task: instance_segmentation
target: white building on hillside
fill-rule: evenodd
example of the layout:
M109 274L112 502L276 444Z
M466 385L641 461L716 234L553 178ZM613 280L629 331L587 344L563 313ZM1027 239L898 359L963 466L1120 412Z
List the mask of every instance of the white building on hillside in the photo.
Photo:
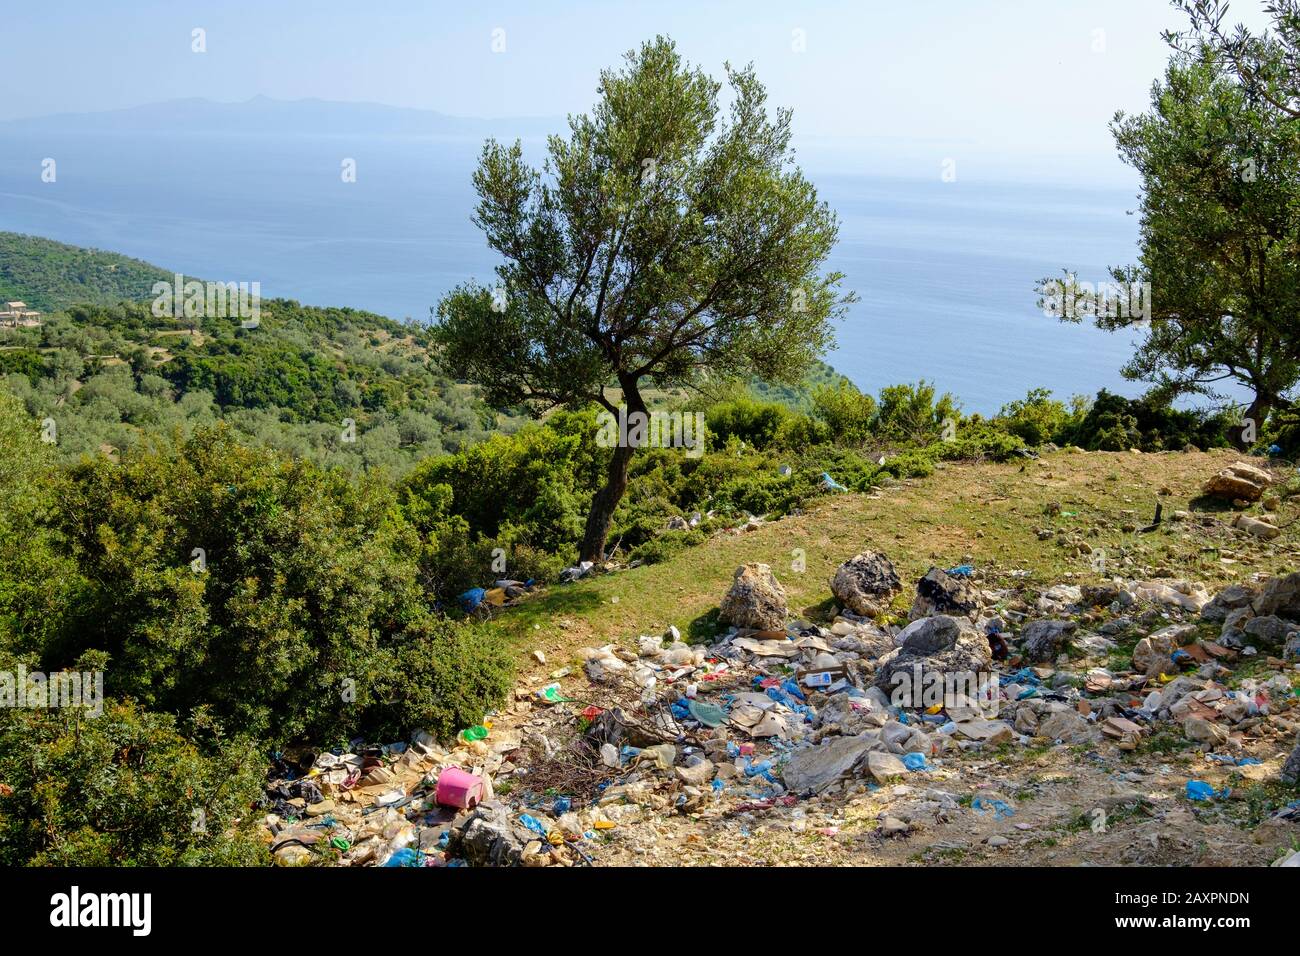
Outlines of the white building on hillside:
M0 326L39 326L41 312L29 309L24 301L9 301L4 303L4 308L0 310Z

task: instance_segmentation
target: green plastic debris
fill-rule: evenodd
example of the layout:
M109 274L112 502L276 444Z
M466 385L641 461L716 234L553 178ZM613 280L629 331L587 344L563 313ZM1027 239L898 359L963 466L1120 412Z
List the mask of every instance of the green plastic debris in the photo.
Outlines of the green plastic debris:
M715 728L726 723L726 716L724 711L715 705L693 699L688 699L687 708L693 718L706 727Z

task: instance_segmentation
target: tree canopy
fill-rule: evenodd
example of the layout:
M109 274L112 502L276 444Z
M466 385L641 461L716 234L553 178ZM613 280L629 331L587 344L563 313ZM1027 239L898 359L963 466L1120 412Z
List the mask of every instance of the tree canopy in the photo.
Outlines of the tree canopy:
M558 405L577 407L594 402L614 414L619 400L631 411L644 411L643 382L669 387L752 373L777 381L794 381L832 343L831 321L851 298L838 292L841 274L821 271L838 235L838 219L792 161L789 110L767 114L765 91L751 68L726 70L732 100L724 117L719 104L720 83L683 62L671 41L661 37L628 54L623 70L602 72L596 108L569 121L569 136L548 139L548 158L540 171L526 163L521 144L486 143L473 181L480 199L474 220L502 260L493 288L472 281L454 290L438 306L434 334L445 347L448 365L483 387L491 404L528 405L537 413ZM601 557L612 511L624 491L632 446L613 449L606 486L594 496L582 550L584 558Z
M1144 285L1145 309L1103 309L1095 295L1090 307L1061 316L1075 322L1088 315L1103 329L1140 331L1144 334L1124 372L1127 377L1151 383L1160 401L1191 393L1229 402L1224 383L1236 383L1252 395L1246 414L1260 428L1270 410L1287 406L1300 373L1296 318L1300 300L1300 127L1234 72L1228 59L1205 45L1193 53L1175 53L1163 81L1153 85L1150 110L1138 115L1117 114L1111 128L1121 155L1142 177L1139 263L1111 270L1114 281L1128 293ZM1080 300L1069 276L1061 285L1070 303Z

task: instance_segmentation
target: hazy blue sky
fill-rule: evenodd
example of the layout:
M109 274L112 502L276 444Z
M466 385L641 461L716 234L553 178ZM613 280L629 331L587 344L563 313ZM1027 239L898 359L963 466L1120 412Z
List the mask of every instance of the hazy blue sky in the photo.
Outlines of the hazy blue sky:
M258 95L379 102L474 116L558 116L590 106L598 72L638 42L661 31L674 37L687 57L718 73L724 61L755 62L774 102L794 108L797 134L810 150L828 149L822 163L853 167L865 144L897 165L938 163L950 155L969 168L1043 166L1049 156L1064 179L1085 168L1093 179L1121 173L1105 126L1116 109L1141 109L1168 55L1159 31L1182 21L1166 0L902 0L842 2L655 0L651 2L500 0L466 3L339 0L189 2L185 0L53 0L9 5L3 18L5 68L0 71L0 119L70 111L97 111L192 95L234 101ZM1259 3L1238 0L1233 16L1257 23ZM206 30L207 53L191 52L191 30ZM505 52L492 52L495 29L504 30Z

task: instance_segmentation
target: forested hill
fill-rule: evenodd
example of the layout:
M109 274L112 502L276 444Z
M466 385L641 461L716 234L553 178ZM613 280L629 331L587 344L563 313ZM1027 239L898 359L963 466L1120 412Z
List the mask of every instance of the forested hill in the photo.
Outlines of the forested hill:
M473 389L442 368L425 329L355 309L305 306L288 299L261 300L257 327L248 327L234 309L230 318L179 319L152 314L153 283L173 280L172 272L128 257L10 233L0 233L0 300L17 298L46 313L38 327L0 329L0 386L17 395L36 419L54 419L60 453L69 460L87 453L115 453L150 433L189 434L195 427L222 419L246 438L325 465L340 465L353 470L380 467L400 475L426 456L458 451L496 431L513 431L524 422L520 414L488 408ZM840 378L829 366L819 364L801 386L781 387L752 383L750 388L764 398L803 409L815 385ZM685 394L663 394L658 401L679 401Z
M421 329L357 310L308 307L288 299L262 300L257 327L247 328L239 317L180 321L153 316L149 302L124 302L113 305L76 305L46 316L40 328L0 329L0 378L36 418L56 421L59 448L66 456L125 448L150 432L190 432L194 427L221 419L252 440L332 466L383 467L400 473L422 457L455 450L518 422L485 406L472 390L442 372Z
M154 282L173 278L166 270L142 261L115 253L69 245L48 239L8 232L0 232L0 301L21 300L33 309L49 312L79 303L113 304L123 300L142 300L150 297Z

